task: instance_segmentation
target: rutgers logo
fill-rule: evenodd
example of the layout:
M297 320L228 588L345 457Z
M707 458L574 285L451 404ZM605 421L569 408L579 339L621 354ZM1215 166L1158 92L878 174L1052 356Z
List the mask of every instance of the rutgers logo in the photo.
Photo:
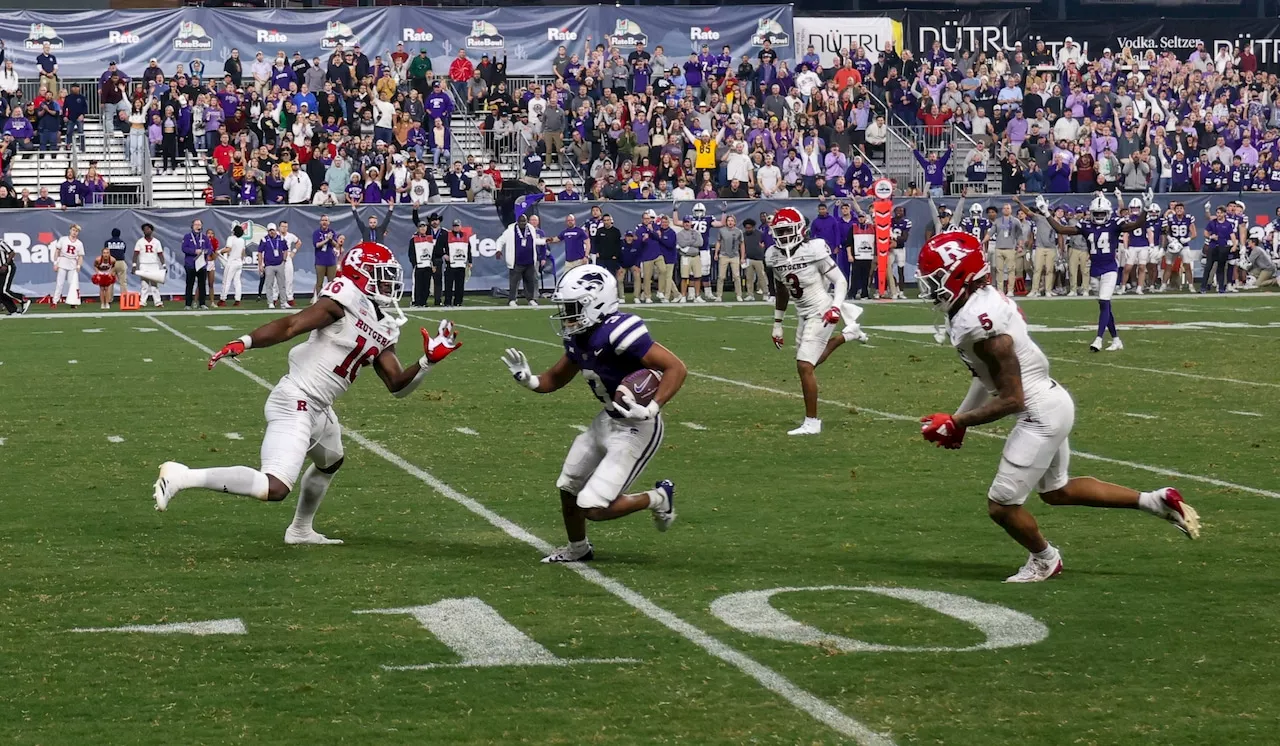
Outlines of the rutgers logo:
M297 411L308 411L307 401L303 400L297 400Z
M944 267L949 267L960 261L970 251L955 241L948 241L935 247L934 250L942 261Z

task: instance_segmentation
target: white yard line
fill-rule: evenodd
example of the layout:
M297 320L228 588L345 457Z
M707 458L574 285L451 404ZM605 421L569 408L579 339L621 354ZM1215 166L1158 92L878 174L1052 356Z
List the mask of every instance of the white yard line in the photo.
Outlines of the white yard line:
M476 436L480 434L475 430L467 427L454 427L455 432L462 434L473 436Z
M1161 418L1154 415L1130 412L1124 412L1123 415L1129 417L1147 420L1156 420Z
M705 431L709 429L707 427L697 423L689 422L682 422L681 424L690 429L697 431Z
M1255 417L1264 417L1264 415L1260 413L1248 411L1242 411L1228 410L1228 413L1234 414L1242 416Z
M1210 381L1276 388L1280 388L1280 384L1264 382L1250 381L1226 377L1211 376L1159 369L1100 362L1092 360L1052 356L1047 356L1050 361L1065 363L1111 368L1206 381Z
M589 430L587 427L582 425L578 425L569 425L569 427L578 431L578 432L585 433Z
M117 443L122 443L126 440L124 438L118 435L108 435L106 439L109 442L114 444Z
M244 440L241 434L237 432L229 432L225 433L225 437L229 440Z
M782 697L795 707L839 733L869 746L894 746L891 738L846 715L833 705L801 688L776 671L717 639L621 583L582 563L565 563L563 567L578 574L584 580L604 589L656 622L680 635L709 654L737 668L768 690ZM347 428L346 437L432 488L439 494L472 512L503 532L545 554L556 548L517 524L496 513L478 501L463 494L430 473L414 465L357 431ZM149 320L208 355L215 354L213 349L154 317L148 316ZM273 384L229 359L223 363L269 390Z
M1072 455L1083 459L1127 467L1163 476L1189 480L1224 488L1237 490L1266 497L1280 499L1280 492L1247 486L1211 477L1180 472L1153 465L1117 459L1087 452L1073 450ZM692 376L742 388L798 399L802 398L801 392L784 390L691 370L687 373ZM819 398L820 403L848 409L855 409L860 412L891 420L909 422L918 425L919 417L881 411L848 403ZM478 327L455 324L459 328L530 343L560 348L558 344L531 338L522 337ZM990 438L1003 439L1005 434L971 429L971 434Z

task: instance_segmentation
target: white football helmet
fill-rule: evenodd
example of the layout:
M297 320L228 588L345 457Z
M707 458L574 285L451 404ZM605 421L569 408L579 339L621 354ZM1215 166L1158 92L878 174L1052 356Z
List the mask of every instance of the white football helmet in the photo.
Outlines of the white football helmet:
M969 209L969 213L971 217L976 218L981 217L983 213L983 208L981 204L977 203L971 205Z
M1153 217L1160 218L1163 214L1163 210L1158 203L1152 202L1146 206L1146 211L1149 217Z
M1135 215L1141 214L1143 206L1142 199L1135 197L1130 200L1129 205L1130 214Z
M559 313L551 316L558 337L567 338L584 332L599 324L610 315L617 312L619 304L617 282L612 274L595 265L588 264L576 267L565 273L558 282L551 299L559 308Z
M1182 242L1176 238L1170 237L1167 242L1166 247L1166 251L1169 255L1174 256L1180 255L1184 249Z
M1110 201L1104 196L1100 194L1091 201L1089 208L1089 213L1092 220L1096 223L1102 223L1108 220L1112 215L1112 207Z
M802 214L794 208L784 207L776 212L772 219L770 227L775 244L780 250L790 254L804 243L807 222Z
M705 205L702 203L696 203L693 208L692 213L694 217L700 218L705 217L707 211Z

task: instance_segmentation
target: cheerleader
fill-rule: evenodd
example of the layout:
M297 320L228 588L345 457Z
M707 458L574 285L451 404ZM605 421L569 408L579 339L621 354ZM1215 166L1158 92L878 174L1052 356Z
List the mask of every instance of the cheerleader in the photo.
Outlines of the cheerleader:
M101 308L110 309L115 279L113 272L115 259L111 254L110 249L104 247L101 254L93 263L95 273L92 277L92 282L99 287Z

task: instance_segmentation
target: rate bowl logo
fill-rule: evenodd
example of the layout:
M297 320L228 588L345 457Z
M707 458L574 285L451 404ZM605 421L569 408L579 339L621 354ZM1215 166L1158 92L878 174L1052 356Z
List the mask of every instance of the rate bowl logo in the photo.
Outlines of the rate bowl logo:
M289 39L288 35L275 29L266 30L264 29L256 29L256 39L258 43L287 43Z
M610 44L614 46L634 46L638 43L648 45L648 38L637 22L627 19L617 19L614 31L609 37Z
M785 47L790 45L790 36L776 20L769 18L758 19L757 31L751 38L750 43L754 46L763 46L764 41L769 41L773 47Z
M24 44L25 48L30 51L41 51L44 43L48 43L52 51L64 49L64 40L58 36L56 29L52 26L42 23L32 23L29 32Z
M114 45L129 45L141 43L141 38L136 34L130 30L120 31L113 30L108 32L108 43Z
M691 41L718 41L721 37L720 32L713 30L710 26L703 27L691 26L689 37Z
M360 40L347 24L336 21L331 21L327 24L325 33L321 40L321 47L325 49L334 49L340 46L347 48L354 46Z
M430 42L434 41L434 34L421 28L402 28L402 41L407 42Z
M242 237L247 248L258 246L263 238L267 237L267 227L250 220L237 223L242 229L243 233Z
M38 232L34 238L25 232L4 232L0 237L15 253L17 259L26 264L47 264L52 262L52 251L50 247L57 237L51 232Z
M487 50L505 47L505 39L493 24L487 21L473 21L471 32L465 40L465 44L468 49Z
M174 50L190 52L199 51L211 51L213 47L213 40L199 24L189 21L183 21L180 25L178 33L172 44Z

